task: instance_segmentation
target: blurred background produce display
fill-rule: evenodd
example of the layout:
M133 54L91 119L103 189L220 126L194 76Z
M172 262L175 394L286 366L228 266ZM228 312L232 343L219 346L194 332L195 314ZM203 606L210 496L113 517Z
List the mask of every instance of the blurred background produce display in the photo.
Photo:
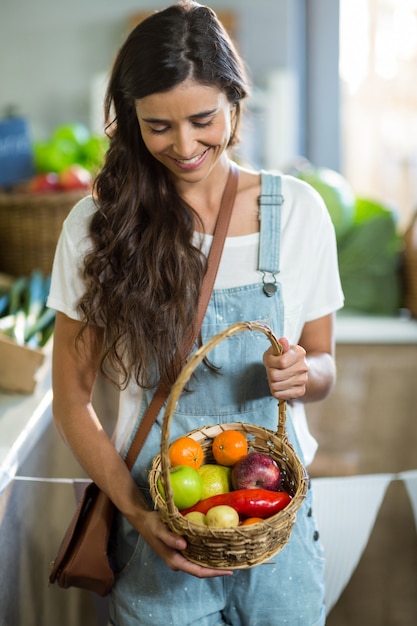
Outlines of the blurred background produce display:
M38 270L34 270L30 276L22 276L18 278L13 278L0 274L0 334L4 337L12 339L19 345L34 348L43 348L53 333L55 317L55 311L46 307L46 301L49 289L50 275L45 276Z
M64 219L77 201L91 192L94 178L103 161L108 141L106 136L92 133L85 125L75 122L57 126L46 140L31 140L29 124L23 119L11 116L0 122L0 170L2 174L0 180L0 272L17 277L30 274L35 269L47 274L51 272L55 249ZM1 167L7 161L8 168Z
M47 139L31 141L31 176L17 182L12 175L10 187L4 184L0 196L0 270L15 276L26 275L35 270L50 273L55 248L63 220L77 200L90 192L94 177L102 164L108 145L108 137L90 132L84 124L73 122L57 126ZM317 166L303 157L296 159L287 171L312 185L323 198L335 228L342 284L345 295L345 313L353 312L365 314L396 316L404 306L404 282L402 262L404 242L398 226L397 210L371 198L358 197L346 178L333 169Z
M107 146L107 137L103 135L91 134L87 127L79 123L73 123L59 126L54 130L50 138L45 141L35 141L33 145L33 156L36 175L28 182L30 191L48 191L81 189L90 187L93 177L102 163Z
M313 186L323 198L333 222L336 234L341 280L345 298L344 314L351 312L380 315L395 316L404 305L403 298L403 280L402 271L403 239L398 230L398 217L395 209L370 199L356 196L348 181L339 173L327 168L316 167L304 159L294 164L290 172Z

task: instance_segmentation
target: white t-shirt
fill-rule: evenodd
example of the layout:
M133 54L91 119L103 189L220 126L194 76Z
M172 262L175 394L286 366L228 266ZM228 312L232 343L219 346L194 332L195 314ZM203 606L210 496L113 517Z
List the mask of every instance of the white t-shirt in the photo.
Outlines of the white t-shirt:
M305 322L320 318L343 307L343 295L338 272L336 244L333 227L327 210L319 194L307 184L291 176L282 176L282 192L284 202L281 208L280 271L278 279L281 285L285 306L284 335L293 344L298 343ZM48 306L64 313L71 318L78 320L77 303L83 292L82 265L84 255L90 246L88 229L91 217L95 210L94 202L90 196L78 202L65 221L55 256ZM261 273L257 271L258 260L259 232L251 235L226 238L223 252L214 288L229 288L260 282ZM137 386L132 382L125 391L121 392L118 420L114 437L116 448L122 449L135 422L140 404L141 394ZM309 432L303 404L299 402L292 402L292 416L307 466L313 459L318 445ZM211 244L212 236L205 235L202 249L207 253Z

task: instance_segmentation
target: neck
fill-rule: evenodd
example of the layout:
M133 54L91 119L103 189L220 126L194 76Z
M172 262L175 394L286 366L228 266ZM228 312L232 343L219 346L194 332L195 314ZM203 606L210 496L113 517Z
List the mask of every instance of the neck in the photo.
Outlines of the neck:
M230 163L228 160L226 167L217 168L211 172L207 178L189 188L186 194L181 194L184 199L197 213L203 225L204 232L208 234L213 234L220 208L221 202L230 171Z

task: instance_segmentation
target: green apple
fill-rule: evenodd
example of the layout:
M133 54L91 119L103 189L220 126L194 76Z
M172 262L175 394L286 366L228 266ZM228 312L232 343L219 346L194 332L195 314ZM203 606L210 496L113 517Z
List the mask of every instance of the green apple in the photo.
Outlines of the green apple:
M231 482L231 468L216 464L204 464L197 470L199 473L202 479L203 490L201 499L205 499L209 497L230 492Z
M202 492L202 480L200 475L194 468L183 465L179 465L170 469L170 482L173 493L174 504L181 510L194 506L201 498ZM161 495L165 500L165 494L161 479L162 478L158 478L157 485Z
M91 187L92 179L90 172L85 168L77 164L73 164L61 171L58 176L60 185L63 190L71 190L88 189Z
M219 528L231 528L239 526L239 516L236 510L231 507L227 505L219 505L213 507L207 512L206 516L206 522L207 526Z

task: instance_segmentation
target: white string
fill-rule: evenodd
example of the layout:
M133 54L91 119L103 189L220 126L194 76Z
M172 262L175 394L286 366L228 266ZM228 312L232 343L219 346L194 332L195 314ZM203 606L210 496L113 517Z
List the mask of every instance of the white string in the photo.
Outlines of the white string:
M84 479L64 478L62 477L58 478L26 476L19 476L15 475L12 479L14 481L33 482L46 483L69 484L73 484L79 482L89 482L89 479Z

